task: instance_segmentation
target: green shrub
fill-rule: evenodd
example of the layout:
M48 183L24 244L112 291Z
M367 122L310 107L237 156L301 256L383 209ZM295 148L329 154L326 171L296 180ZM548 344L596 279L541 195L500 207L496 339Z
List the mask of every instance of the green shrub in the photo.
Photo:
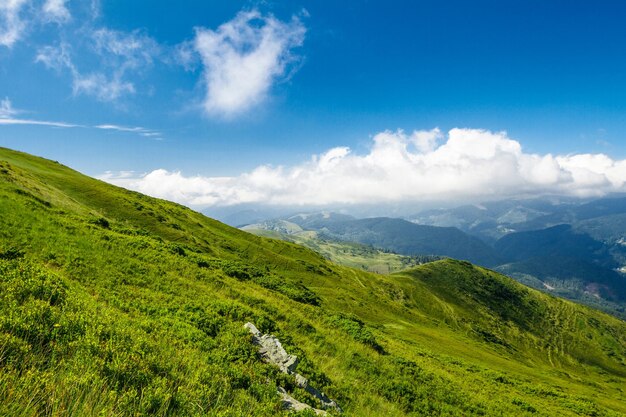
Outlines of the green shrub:
M385 353L384 349L376 340L370 329L368 329L364 322L354 315L339 313L341 314L334 315L329 318L329 322L335 327L344 331L355 340L368 346L380 353Z

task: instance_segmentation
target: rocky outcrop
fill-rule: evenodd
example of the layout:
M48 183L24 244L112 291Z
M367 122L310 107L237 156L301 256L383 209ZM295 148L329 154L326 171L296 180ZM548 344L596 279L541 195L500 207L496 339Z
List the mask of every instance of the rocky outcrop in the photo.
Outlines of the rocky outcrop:
M253 335L253 342L259 346L259 352L262 358L265 362L273 364L279 367L283 373L291 374L294 373L299 361L296 356L287 354L278 339L268 334L261 334L259 330L251 323L247 322L245 326Z
M309 409L311 409L318 415L326 416L327 412L323 410L313 408L307 404L301 402L290 396L282 387L278 387L278 392L281 396L283 408L286 410L290 410L298 412Z
M253 341L259 348L259 353L263 361L279 367L283 373L294 376L296 386L300 387L314 397L320 402L323 409L333 409L340 412L342 411L336 402L328 397L322 392L309 385L308 380L301 375L295 372L297 366L299 361L297 357L286 352L278 339L271 335L261 333L253 324L248 322L245 326L253 336ZM326 411L314 409L308 405L298 401L289 395L283 388L279 387L278 391L283 401L284 408L299 411L310 408L314 410L318 415L326 415Z

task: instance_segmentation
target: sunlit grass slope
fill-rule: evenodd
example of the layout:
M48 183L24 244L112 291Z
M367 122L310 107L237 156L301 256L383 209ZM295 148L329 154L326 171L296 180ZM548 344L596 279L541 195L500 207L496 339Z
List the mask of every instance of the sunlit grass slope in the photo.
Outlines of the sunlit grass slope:
M243 324L248 321L279 337L286 349L302 358L298 371L342 406L347 416L480 415L618 416L626 414L626 323L607 315L531 290L495 273L452 259L431 263L392 275L378 275L333 264L314 252L291 243L254 236L222 224L176 204L130 192L87 177L54 162L0 148L0 415L36 416L131 415L273 416L282 414L275 386L282 386L303 402L316 403L276 369L261 362Z

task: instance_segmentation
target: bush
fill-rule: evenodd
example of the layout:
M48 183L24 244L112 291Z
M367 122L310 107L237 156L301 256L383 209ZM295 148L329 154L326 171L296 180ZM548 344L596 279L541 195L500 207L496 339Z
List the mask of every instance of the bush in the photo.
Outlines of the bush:
M376 340L371 330L367 328L363 321L362 321L352 314L345 314L341 313L330 317L329 321L333 326L342 330L352 337L353 339L370 347L380 353L385 353L384 349Z

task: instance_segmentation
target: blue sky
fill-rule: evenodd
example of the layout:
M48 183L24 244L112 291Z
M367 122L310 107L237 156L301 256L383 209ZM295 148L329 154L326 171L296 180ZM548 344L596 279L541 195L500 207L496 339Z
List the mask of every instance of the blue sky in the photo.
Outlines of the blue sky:
M277 203L301 199L301 195L274 185L294 181L311 194L325 187L326 182L354 181L354 173L362 168L381 175L363 186L383 191L388 188L380 177L424 176L445 157L447 168L438 174L451 179L427 197L459 196L453 175L463 164L457 156L464 140L486 146L484 156L462 154L471 164L486 158L495 163L489 172L477 172L468 192L493 189L492 196L504 196L503 189L513 186L515 193L558 192L585 195L602 185L602 192L622 191L626 138L626 4L618 1L312 1L150 1L0 0L0 144L57 160L93 176L104 176L113 182L190 204L226 204L261 201L283 192ZM501 152L513 154L518 168L510 183L493 185L484 178L500 175ZM388 195L392 201L425 197L406 190L429 183L421 178ZM141 180L155 171L173 182L167 191ZM360 194L341 200L346 190L338 189L322 200L351 203L371 198ZM247 192L232 199L217 177L229 177L228 187L244 188ZM325 155L336 159L330 174L318 165ZM423 139L411 132L420 131L434 146L410 148ZM410 147L394 156L382 143ZM384 167L414 161L403 172ZM445 144L451 145L429 159L422 156ZM605 154L611 162L598 162L597 154ZM507 140L521 145L521 150L509 146ZM534 155L538 165L526 166ZM566 158L553 162L545 157Z

